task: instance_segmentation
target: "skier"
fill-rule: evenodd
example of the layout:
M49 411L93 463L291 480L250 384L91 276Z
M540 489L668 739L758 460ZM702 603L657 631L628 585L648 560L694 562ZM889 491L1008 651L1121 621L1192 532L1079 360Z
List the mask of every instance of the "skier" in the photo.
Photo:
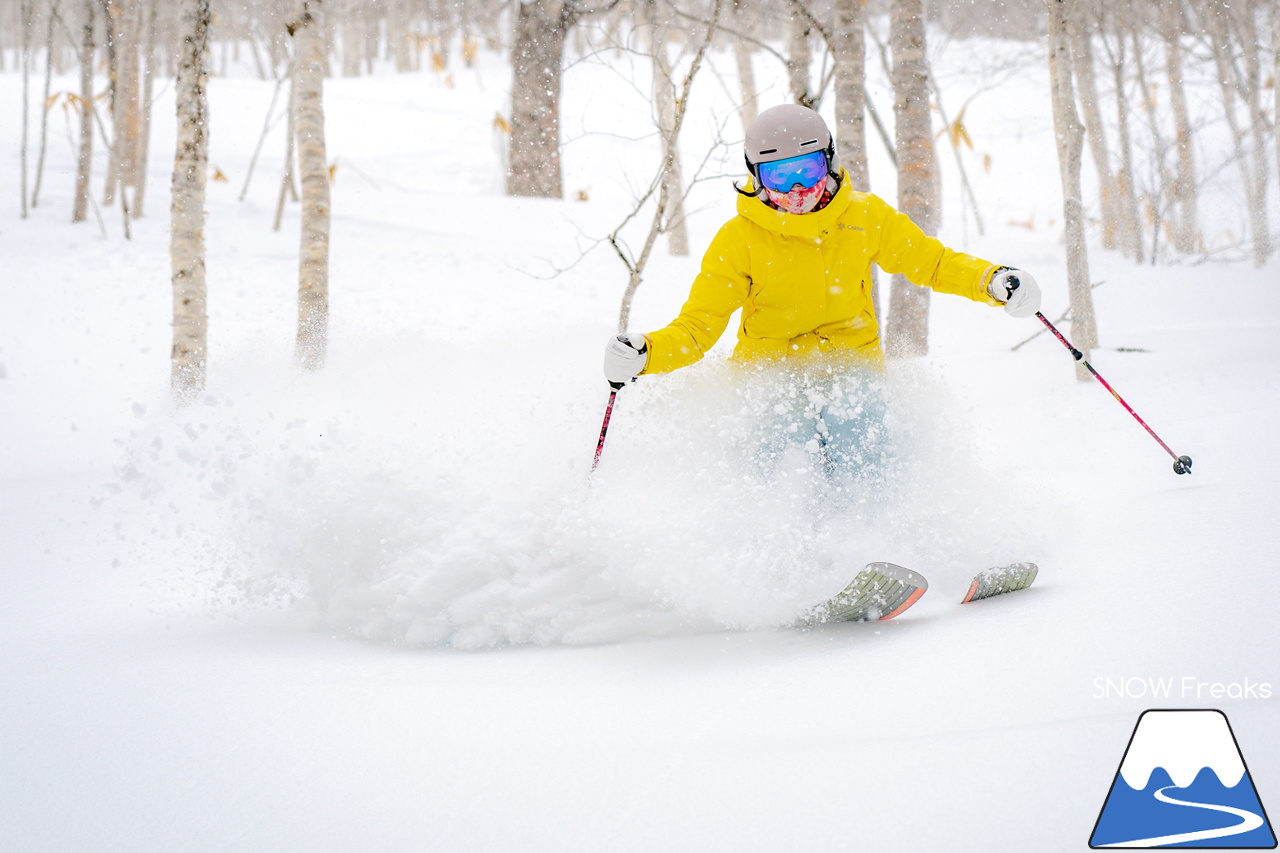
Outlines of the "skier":
M785 445L798 444L821 454L825 470L875 468L885 456L884 406L877 380L884 360L871 292L871 263L934 290L1005 308L1013 317L1027 318L1039 310L1040 291L1033 277L1023 271L952 251L875 195L855 191L837 157L831 133L818 113L800 105L779 105L765 111L747 128L744 151L750 182L738 190L737 215L722 227L705 252L700 272L678 317L666 327L649 333L626 332L609 340L604 359L605 378L617 388L638 376L670 372L698 361L721 337L734 310L743 309L732 360L750 366L778 365L791 388L784 405L767 406L778 418L764 439L762 453L775 458Z

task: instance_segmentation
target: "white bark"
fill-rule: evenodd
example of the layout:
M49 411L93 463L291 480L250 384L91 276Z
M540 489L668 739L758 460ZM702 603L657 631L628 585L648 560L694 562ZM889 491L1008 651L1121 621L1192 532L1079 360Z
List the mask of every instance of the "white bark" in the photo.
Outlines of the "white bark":
M755 120L759 111L759 99L752 61L754 47L751 42L744 38L734 38L733 49L738 77L742 95L741 117L744 130ZM741 34L748 35L750 31L750 20L748 16L749 3L745 0L734 0L734 26Z
M866 147L865 45L864 36L865 20L862 0L835 0L833 34L835 59L835 109L837 149L841 163L848 172L854 189L860 192L871 192Z
M811 24L800 11L793 8L789 10L790 20L789 53L787 67L791 94L795 103L811 108L815 102L810 85L810 67L812 63L811 34Z
M294 28L296 65L297 106L296 129L301 187L301 232L296 357L301 367L317 370L323 366L327 350L330 199L324 129L323 88L325 53L322 35L322 0L305 0L300 17Z
M898 209L909 217L928 235L935 234L937 225L937 203L934 178L936 168L929 103L926 56L926 43L922 0L893 0L890 12L890 43L895 104L895 143L899 180ZM915 285L901 275L895 275L892 281L884 343L887 353L897 357L926 355L928 350L929 289Z
M20 26L22 30L21 37L22 94L21 143L20 158L21 180L20 190L21 200L21 216L24 220L28 215L28 153L27 149L29 104L30 31L32 24L32 0L23 0L19 10Z
M560 198L563 194L559 133L559 106L564 40L573 18L564 0L517 0L516 37L512 52L513 83L512 88L512 114L506 187L507 195Z
M1165 42L1166 73L1170 91L1170 100L1174 123L1174 144L1177 156L1177 168L1172 193L1175 206L1175 222L1173 232L1174 247L1178 252L1189 253L1195 250L1197 239L1197 196L1196 173L1189 115L1182 72L1182 54L1180 40L1183 29L1181 0L1163 0L1161 12L1163 38Z
M1116 15L1112 22L1115 43L1113 48L1104 36L1104 42L1110 54L1117 116L1117 144L1119 156L1119 169L1116 175L1116 184L1118 192L1119 234L1121 248L1139 263L1143 261L1142 228L1135 183L1130 129L1129 122L1131 111L1126 84L1126 49L1125 34L1132 29L1132 11L1126 0L1115 6Z
M657 0L646 0L645 7L652 59L653 95L658 129L660 137L663 163L667 166L661 178L665 187L666 206L663 228L667 235L669 253L674 256L687 256L689 252L689 239L684 206L684 186L678 139L675 135L676 94L672 68L667 53L667 25L657 5Z
M159 0L147 0L147 14L142 47L146 63L141 75L140 94L137 113L137 137L134 153L133 176L134 196L131 214L135 219L143 216L151 127L151 106L153 99L153 80L157 72L156 23Z
M1073 17L1068 23L1074 74L1078 82L1076 92L1082 112L1086 136L1097 175L1102 225L1102 246L1108 250L1116 247L1120 228L1115 177L1110 164L1110 156L1097 86L1091 37L1085 22L1078 17Z
M1072 73L1070 41L1068 31L1076 0L1050 0L1048 5L1049 19L1049 55L1053 111L1063 197L1069 292L1072 312L1072 341L1088 360L1090 349L1097 347L1097 335L1090 287L1080 174L1082 160L1084 129L1077 113ZM1089 379L1088 370L1077 362L1076 369L1077 380Z
M1252 178L1254 186L1252 194L1257 209L1252 209L1254 225L1254 258L1256 266L1263 266L1272 251L1272 245L1267 202L1268 198L1269 166L1267 152L1267 139L1271 130L1269 121L1262 103L1261 92L1263 87L1256 21L1256 3L1246 0L1230 7L1234 13L1245 62L1244 77L1240 87L1248 111L1253 142L1253 161Z
M171 358L171 387L180 401L187 401L204 389L206 375L207 316L203 227L204 222L209 120L206 90L208 52L209 0L182 0L181 57L178 68L177 97L177 141L171 193L171 261L174 304L173 343Z
M94 10L97 0L83 0L84 16L80 60L80 134L72 222L81 222L87 219L87 209L90 198L90 182L92 162L94 105L93 98L93 68L95 51L94 34Z
M40 140L35 177L35 185L32 191L31 208L38 207L47 143L48 120L51 83L54 61L54 23L58 15L58 1L54 0L49 11L45 46L46 50L46 68L42 103Z
M1235 84L1236 73L1227 23L1228 9L1215 3L1204 10L1204 20L1219 79L1225 117L1233 140L1235 158L1239 167L1249 216L1254 248L1255 264L1262 266L1270 249L1265 202L1265 178L1260 182L1243 144L1245 132L1240 126L1235 107L1237 88Z

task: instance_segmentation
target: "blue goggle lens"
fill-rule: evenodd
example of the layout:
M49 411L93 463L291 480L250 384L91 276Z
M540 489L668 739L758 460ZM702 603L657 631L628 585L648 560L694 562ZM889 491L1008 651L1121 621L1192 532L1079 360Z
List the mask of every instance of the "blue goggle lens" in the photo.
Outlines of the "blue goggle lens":
M816 151L811 153L782 160L758 164L757 171L761 185L768 189L781 192L788 192L797 184L806 189L813 187L826 176L828 170L825 152Z

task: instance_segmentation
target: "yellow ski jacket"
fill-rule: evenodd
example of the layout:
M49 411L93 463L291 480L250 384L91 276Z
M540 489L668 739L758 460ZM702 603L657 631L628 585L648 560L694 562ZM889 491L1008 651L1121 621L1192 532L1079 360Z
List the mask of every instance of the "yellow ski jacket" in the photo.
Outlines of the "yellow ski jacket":
M689 296L678 317L668 327L646 334L651 352L643 374L666 373L698 361L722 335L734 310L743 309L734 359L778 358L811 353L846 354L880 365L883 360L878 324L871 299L870 263L875 262L888 273L901 273L915 284L993 305L1001 304L987 294L986 285L997 266L987 261L952 251L875 195L852 191L847 173L843 173L840 189L824 209L806 214L787 214L771 208L755 197L739 196L736 216L723 226L709 246Z

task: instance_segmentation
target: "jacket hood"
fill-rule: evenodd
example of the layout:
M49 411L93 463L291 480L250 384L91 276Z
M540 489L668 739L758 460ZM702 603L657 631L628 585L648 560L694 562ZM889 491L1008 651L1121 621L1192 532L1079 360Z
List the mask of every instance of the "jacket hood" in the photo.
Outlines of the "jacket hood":
M848 207L852 199L851 183L847 172L841 167L839 189L828 205L820 210L803 214L789 214L770 207L756 196L739 195L737 201L737 211L739 215L769 230L784 236L817 239L822 233L831 229ZM748 179L745 189L749 193L755 189L754 182Z

